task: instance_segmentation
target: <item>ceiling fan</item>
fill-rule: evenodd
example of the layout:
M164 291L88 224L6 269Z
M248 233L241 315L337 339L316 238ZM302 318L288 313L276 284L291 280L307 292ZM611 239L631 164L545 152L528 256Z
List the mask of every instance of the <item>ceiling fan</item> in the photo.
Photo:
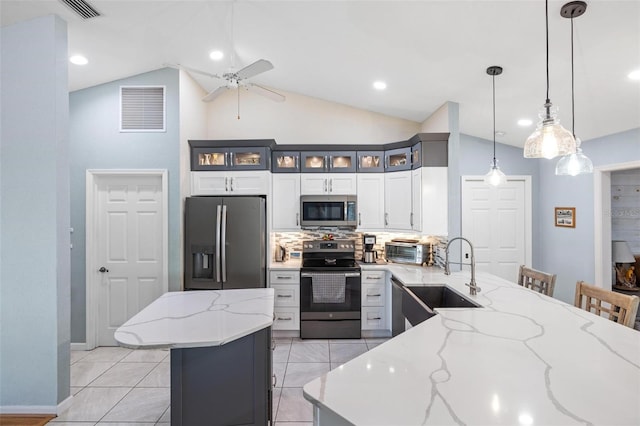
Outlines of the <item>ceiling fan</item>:
M231 69L221 76L178 64L177 67L186 71L199 74L213 78L225 80L225 84L209 92L206 96L201 99L205 102L209 102L215 99L227 90L244 88L278 102L284 102L285 96L272 90L254 83L246 81L248 79L262 73L275 68L270 61L264 59L260 59L237 71Z

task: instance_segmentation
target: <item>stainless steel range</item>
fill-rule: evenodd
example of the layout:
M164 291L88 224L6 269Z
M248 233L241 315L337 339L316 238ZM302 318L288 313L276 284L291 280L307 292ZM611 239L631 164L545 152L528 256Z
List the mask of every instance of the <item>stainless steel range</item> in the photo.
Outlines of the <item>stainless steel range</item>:
M355 242L351 240L312 240L303 242L300 288L300 337L304 339L309 338L361 338L361 272L355 258Z

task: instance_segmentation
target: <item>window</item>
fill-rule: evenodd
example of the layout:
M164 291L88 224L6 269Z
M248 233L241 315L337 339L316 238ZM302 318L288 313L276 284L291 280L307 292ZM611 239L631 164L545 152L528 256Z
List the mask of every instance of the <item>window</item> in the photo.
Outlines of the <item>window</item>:
M120 126L120 132L165 132L165 86L120 86L120 93L121 103Z

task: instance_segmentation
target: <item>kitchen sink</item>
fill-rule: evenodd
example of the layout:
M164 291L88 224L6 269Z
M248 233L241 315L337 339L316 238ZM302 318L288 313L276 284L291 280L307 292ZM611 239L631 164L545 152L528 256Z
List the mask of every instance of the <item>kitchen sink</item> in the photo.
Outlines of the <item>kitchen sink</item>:
M402 286L401 309L403 317L413 326L414 326L436 315L434 309L439 308L471 308L480 307L482 306L470 300L443 284L444 285L416 286Z
M405 288L412 293L421 301L429 307L433 309L438 308L468 308L481 307L481 306L445 285L435 285L431 286L406 286Z

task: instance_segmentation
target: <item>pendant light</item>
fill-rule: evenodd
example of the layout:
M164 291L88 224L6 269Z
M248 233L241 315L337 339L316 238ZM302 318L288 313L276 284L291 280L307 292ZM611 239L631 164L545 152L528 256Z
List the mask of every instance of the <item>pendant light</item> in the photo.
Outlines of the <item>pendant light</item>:
M495 153L496 145L495 135L496 137L495 122L495 76L501 74L503 70L501 66L492 66L486 69L487 74L492 76L493 90L493 158L489 172L484 177L484 182L489 185L496 186L506 183L506 176L500 169L497 164L497 161Z
M544 158L551 159L561 155L573 154L576 150L576 143L572 134L567 130L561 126L557 117L557 107L553 106L549 98L549 35L548 12L548 0L545 0L546 36L546 101L539 115L540 120L535 131L527 138L524 148L524 158Z
M587 156L583 154L580 146L581 140L575 136L575 114L574 85L574 35L573 18L581 16L586 10L587 4L582 1L573 1L564 5L561 9L561 16L571 19L571 82L572 104L572 132L576 142L576 152L562 157L557 163L555 175L566 175L575 176L581 174L586 174L593 173L593 166L592 162Z

